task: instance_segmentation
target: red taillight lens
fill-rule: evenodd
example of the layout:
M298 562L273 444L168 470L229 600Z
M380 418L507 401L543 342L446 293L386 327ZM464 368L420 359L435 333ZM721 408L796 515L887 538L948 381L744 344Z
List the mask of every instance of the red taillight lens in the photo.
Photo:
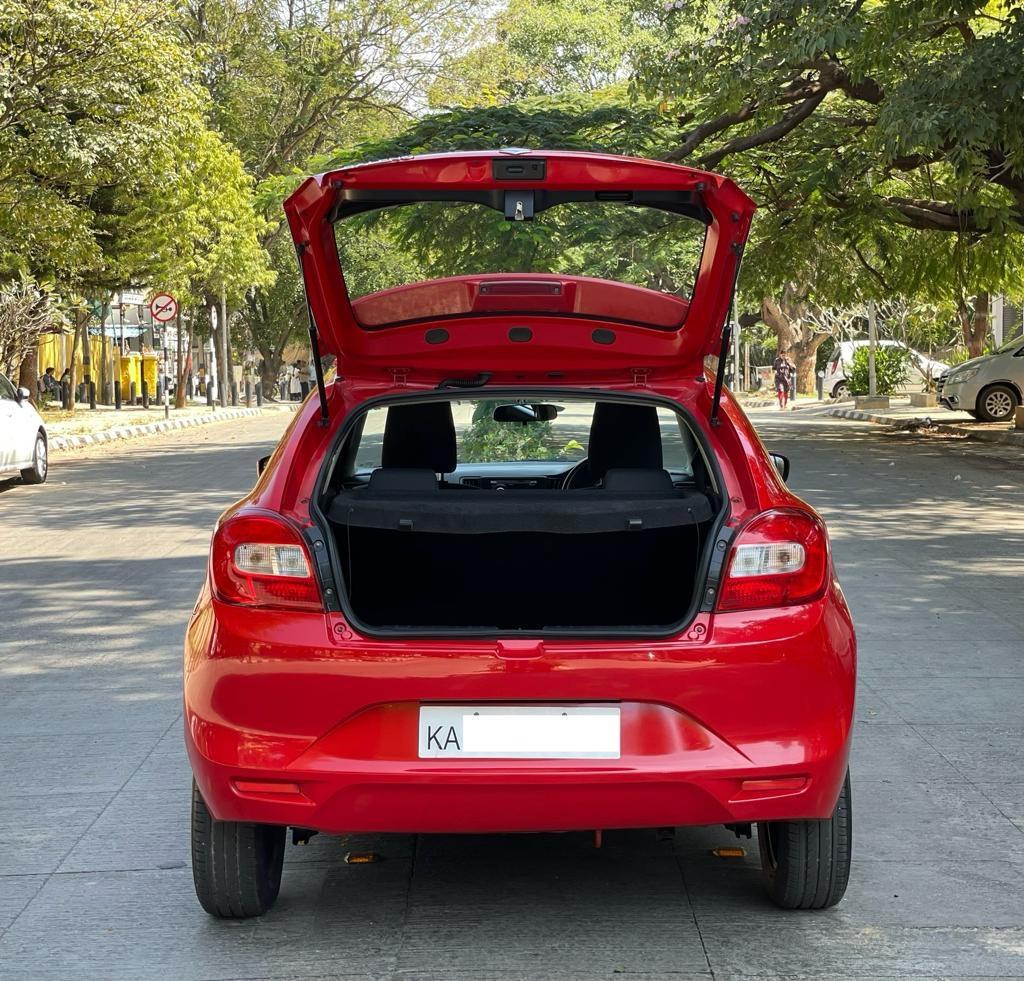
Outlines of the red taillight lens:
M310 556L297 530L281 519L268 514L247 514L242 512L228 519L216 530L211 549L211 575L214 592L218 599L238 605L309 610L322 610L322 604L317 584L313 575Z
M753 519L740 533L730 555L718 606L721 611L786 606L813 601L823 595L826 587L829 565L827 536L821 520L809 513L795 510L769 511Z

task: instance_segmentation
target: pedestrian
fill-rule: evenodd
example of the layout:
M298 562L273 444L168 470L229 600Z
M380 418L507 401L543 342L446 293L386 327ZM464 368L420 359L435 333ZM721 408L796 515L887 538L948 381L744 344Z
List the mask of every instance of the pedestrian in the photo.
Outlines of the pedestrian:
M300 401L302 397L302 389L299 371L299 362L295 361L290 367L289 374L289 390L291 401Z
M298 361L298 369L301 393L303 400L309 394L310 386L310 372L308 362L304 361Z
M38 384L39 394L48 396L59 399L60 397L60 385L55 375L55 368L51 366L47 368L44 374L39 380Z
M788 402L794 395L796 369L794 364L789 357L788 349L781 349L773 364L775 386L780 410L785 410Z

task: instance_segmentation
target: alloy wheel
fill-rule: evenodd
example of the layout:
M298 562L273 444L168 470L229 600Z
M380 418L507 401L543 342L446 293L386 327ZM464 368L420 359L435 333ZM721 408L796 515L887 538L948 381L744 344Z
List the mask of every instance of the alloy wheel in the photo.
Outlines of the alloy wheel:
M1002 419L1008 417L1012 412L1014 407L1013 401L1008 393L1000 389L997 389L987 394L984 400L984 406L988 415L995 419Z

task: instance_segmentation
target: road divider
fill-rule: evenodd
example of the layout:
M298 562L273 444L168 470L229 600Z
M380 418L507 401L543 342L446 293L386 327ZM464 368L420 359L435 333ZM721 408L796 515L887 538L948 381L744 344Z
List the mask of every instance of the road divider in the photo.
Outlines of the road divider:
M259 408L235 408L218 410L207 414L181 417L134 425L118 426L92 433L72 435L53 435L48 438L48 445L51 452L78 448L166 432L240 418L258 416L268 412L295 411L296 405L287 404L276 406L266 406Z

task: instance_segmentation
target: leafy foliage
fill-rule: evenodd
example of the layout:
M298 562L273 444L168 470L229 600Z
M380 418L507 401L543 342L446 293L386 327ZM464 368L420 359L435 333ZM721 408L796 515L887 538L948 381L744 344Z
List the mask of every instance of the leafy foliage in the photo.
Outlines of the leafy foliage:
M473 422L463 435L460 445L460 458L465 462L501 462L550 459L555 455L548 444L552 434L551 422L525 424L497 422L488 413Z
M906 379L910 366L910 354L905 348L893 346L876 346L875 357L876 391L880 395L891 395L899 391ZM852 360L846 371L847 383L851 393L855 395L865 395L869 393L869 351L867 346L860 346L854 349Z

